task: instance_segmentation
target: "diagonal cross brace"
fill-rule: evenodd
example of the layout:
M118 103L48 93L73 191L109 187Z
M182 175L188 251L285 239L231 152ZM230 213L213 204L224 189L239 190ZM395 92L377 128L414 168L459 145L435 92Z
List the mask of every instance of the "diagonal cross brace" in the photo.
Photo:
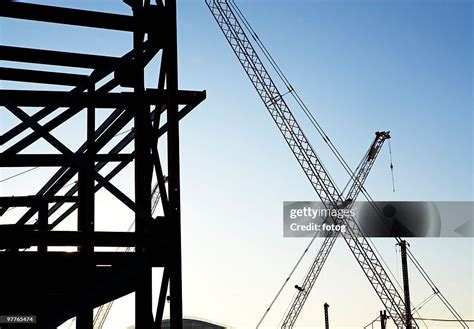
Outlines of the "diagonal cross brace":
M96 181L102 185L111 193L133 211L141 216L145 222L151 223L153 219L150 214L146 214L143 210L138 208L136 204L127 196L111 183L98 173L96 172L86 164L73 152L48 132L35 120L22 110L5 99L4 103L6 108L42 137L50 144L69 159L73 165L80 169L88 172L93 176Z
M145 41L140 48L132 50L126 54L118 61L112 64L108 67L100 70L94 70L90 76L82 83L70 91L64 98L65 100L72 99L78 96L87 89L121 67L127 62L135 57L137 53L142 52L148 49L152 48L152 54L157 48L153 47L151 41ZM2 145L20 134L28 128L28 124L26 122L22 122L11 129L4 134L0 136L0 145ZM32 116L32 119L38 122L42 119L56 110L60 106L57 104L53 104L43 108Z

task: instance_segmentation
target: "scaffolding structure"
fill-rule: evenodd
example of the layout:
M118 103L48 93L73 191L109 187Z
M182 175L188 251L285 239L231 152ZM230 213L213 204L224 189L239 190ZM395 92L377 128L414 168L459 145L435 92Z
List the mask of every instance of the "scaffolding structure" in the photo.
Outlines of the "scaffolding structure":
M0 17L49 23L60 29L66 25L130 33L134 36L132 50L120 57L67 52L57 49L37 49L0 45L0 61L15 63L16 67L0 67L0 80L20 82L27 86L48 85L51 89L0 90L0 110L12 113L21 122L3 131L0 137L0 167L55 167L55 173L43 187L28 195L0 196L0 216L12 208L23 207L27 209L12 223L0 223L0 315L35 315L36 324L28 328L55 328L71 318L76 317L76 328L93 328L93 308L135 292L135 328L160 328L165 302L169 300L171 327L182 328L182 316L179 121L206 98L205 91L178 90L176 4L174 0L159 1L123 0L132 13L127 15L8 1L0 1ZM132 212L136 230L130 232L96 231L96 209L107 206L96 201L96 192L105 189ZM81 111L86 117L86 138L78 149L73 149L51 132L65 124ZM132 166L133 177L132 197L114 183L114 178L128 166ZM164 268L157 309L152 309L152 268ZM160 61L157 88L148 88L145 83L145 70L154 57ZM161 197L162 213L158 216L152 217L152 180L157 182ZM25 149L38 141L47 142L55 150L51 153L25 153ZM60 231L56 227L65 220L76 221L76 231ZM102 109L113 109L101 123L97 124L96 113ZM134 252L99 251L101 247L134 248ZM91 70L89 75L66 72L66 68ZM57 70L31 69L31 64L58 68ZM56 247L76 247L74 252L56 251ZM129 132L118 134L131 125Z

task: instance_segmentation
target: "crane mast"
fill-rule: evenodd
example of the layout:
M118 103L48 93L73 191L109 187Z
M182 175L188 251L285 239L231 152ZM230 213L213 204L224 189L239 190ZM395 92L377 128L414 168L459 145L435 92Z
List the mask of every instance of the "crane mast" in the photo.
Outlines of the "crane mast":
M297 122L276 85L263 64L227 0L206 0L206 3L242 66L268 110L271 116L323 204L328 209L337 208L344 200ZM354 218L348 217L341 220L333 217L334 222L346 225L346 232L341 234L397 327L402 328L404 324L404 302L376 255ZM295 317L291 317L283 328L291 328L296 320L297 313Z

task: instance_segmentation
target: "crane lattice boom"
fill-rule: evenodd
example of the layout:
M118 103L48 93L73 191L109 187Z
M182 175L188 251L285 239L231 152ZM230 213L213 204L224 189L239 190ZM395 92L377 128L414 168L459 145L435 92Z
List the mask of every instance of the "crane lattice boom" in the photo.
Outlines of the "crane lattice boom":
M329 209L338 207L344 200L300 127L281 94L259 57L227 0L205 0L208 6L230 45L277 126L325 207ZM365 274L397 327L404 327L404 302L354 218L343 218L342 223L346 225L346 233L341 233ZM291 328L296 320L296 313L282 326L286 328ZM340 219L334 218L335 223L341 223Z
M339 234L339 231L330 231L330 233L323 242L302 283L299 287L298 292L293 300L291 305L284 318L282 328L291 328L294 324L304 305L306 300L309 295L324 264ZM361 165L355 176L345 199L343 209L351 209L358 195L363 187L363 185L385 141L390 137L389 132L376 132L375 139L361 163Z

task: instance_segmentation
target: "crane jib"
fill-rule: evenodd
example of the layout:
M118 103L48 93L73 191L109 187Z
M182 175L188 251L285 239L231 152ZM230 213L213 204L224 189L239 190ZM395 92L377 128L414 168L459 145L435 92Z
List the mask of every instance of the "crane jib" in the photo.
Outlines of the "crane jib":
M256 90L310 182L323 203L327 207L336 207L345 201L317 156L276 86L242 27L231 6L227 0L206 0L206 3L243 68ZM346 233L342 234L350 249L397 327L402 327L404 322L404 302L395 286L381 264L374 251L360 229L354 218L345 218L344 223L347 227ZM290 310L291 314L282 327L291 328L304 303L304 298L296 301L294 310ZM321 251L324 261L332 247L333 241L325 245L326 249ZM362 187L356 180L357 191ZM303 290L302 293L303 297L307 295ZM374 158L368 162L373 163ZM367 170L363 175L369 174Z

